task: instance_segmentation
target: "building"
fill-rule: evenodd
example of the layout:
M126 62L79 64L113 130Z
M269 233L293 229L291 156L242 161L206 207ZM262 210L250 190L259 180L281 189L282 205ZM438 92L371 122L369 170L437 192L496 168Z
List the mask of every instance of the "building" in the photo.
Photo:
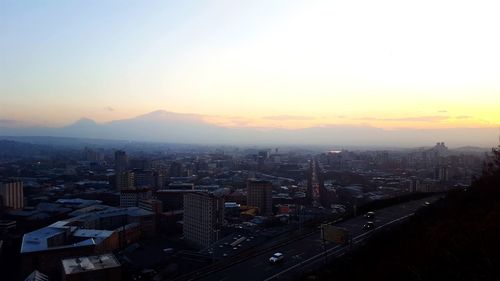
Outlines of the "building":
M138 207L140 208L151 212L157 214L161 213L163 210L163 208L162 201L155 199L140 199L138 203Z
M23 182L16 180L9 180L7 181L0 182L0 189L1 205L8 208L17 209L22 209L24 206L24 201Z
M46 227L24 234L21 245L22 265L24 271L29 272L35 269L51 274L59 269L58 265L61 259L71 257L93 255L107 253L124 247L139 240L141 237L153 235L156 230L155 215L151 212L136 207L126 208L119 208L111 207L104 210L83 214L79 216L56 222Z
M123 172L127 170L128 168L128 158L126 152L121 150L119 150L115 152L115 172Z
M22 264L22 270L28 272L37 269L50 275L56 273L59 267L58 264L62 258L74 256L96 254L102 251L107 252L112 251L119 248L119 237L117 232L105 230L87 229L83 229L73 226L71 222L67 221L59 221L51 225L26 234L23 237L21 246Z
M413 193L416 192L420 191L420 180L416 177L411 177L410 180L409 192Z
M85 147L84 150L84 158L86 161L93 162L99 162L104 160L104 155L101 151L97 150L87 147Z
M166 170L162 169L157 169L159 170L155 170L153 175L154 177L154 187L157 189L161 189L165 188L166 178L167 180L167 174Z
M24 281L49 281L49 280L48 276L43 273L40 272L36 270L34 270L29 276L24 279Z
M197 192L195 193L189 193L184 195L184 203L183 226L184 239L195 246L201 248L209 247L213 243L219 240L224 218L224 200L222 196L219 196L213 193L203 192Z
M173 190L194 190L194 184L192 183L188 183L174 182L176 183L171 183L168 185L168 189Z
M127 171L123 171L121 172L116 172L115 177L115 182L117 190L133 189L134 187L135 176L133 172Z
M192 190L157 190L155 194L156 198L157 199L161 201L163 206L163 211L166 211L183 210L184 196L186 194L196 192Z
M247 206L258 207L260 215L268 216L273 214L272 207L272 183L268 181L251 179L247 181Z
M225 202L225 216L228 217L239 217L240 215L241 209L241 205L234 202Z
M444 166L437 166L435 169L435 179L441 182L447 182L449 179L448 167Z
M154 172L152 170L142 169L135 169L133 170L134 176L134 186L139 187L150 187L154 186L155 182Z
M0 235L5 235L13 232L16 228L16 221L12 220L0 220Z
M151 197L151 190L148 188L139 188L135 189L122 189L120 192L120 207L138 207L139 205L139 201L143 199L150 199Z
M123 151L119 150L115 152L115 186L117 190L120 190L124 188L132 187L134 183L133 172L132 174L128 172L127 173L128 165L128 159L127 155L125 151Z
M183 167L181 163L179 162L172 162L169 169L169 176L172 177L182 177L183 175Z
M111 252L106 254L71 258L61 260L62 266L62 281L84 281L91 280L93 281L122 280L121 265L115 256Z

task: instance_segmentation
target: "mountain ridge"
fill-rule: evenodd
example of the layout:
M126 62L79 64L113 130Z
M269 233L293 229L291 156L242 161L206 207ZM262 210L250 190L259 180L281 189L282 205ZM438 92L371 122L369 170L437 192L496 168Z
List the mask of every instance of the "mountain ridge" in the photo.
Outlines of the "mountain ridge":
M296 129L287 129L279 128L263 129L247 127L225 127L204 121L204 115L184 113L178 113L162 110L157 110L134 117L101 123L89 118L82 118L72 123L62 127L47 127L39 126L14 128L10 127L0 127L0 136L47 136L141 141L166 142L200 144L241 144L326 145L381 145L405 147L411 147L443 141L454 147L469 146L489 147L494 146L498 136L496 128L461 128L439 129L409 129L387 130L366 125L334 125Z

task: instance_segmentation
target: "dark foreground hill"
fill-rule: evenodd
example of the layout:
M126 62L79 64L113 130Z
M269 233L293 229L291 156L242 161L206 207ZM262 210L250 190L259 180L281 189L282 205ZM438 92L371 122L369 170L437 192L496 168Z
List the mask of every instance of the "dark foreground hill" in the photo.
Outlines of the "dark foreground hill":
M317 272L305 274L301 280L410 280L500 280L500 152L495 151L491 164L486 166L483 174L469 189L450 192L447 197L424 209L416 215L407 223L399 226L386 233L382 233L376 236L364 246L341 259L335 260Z

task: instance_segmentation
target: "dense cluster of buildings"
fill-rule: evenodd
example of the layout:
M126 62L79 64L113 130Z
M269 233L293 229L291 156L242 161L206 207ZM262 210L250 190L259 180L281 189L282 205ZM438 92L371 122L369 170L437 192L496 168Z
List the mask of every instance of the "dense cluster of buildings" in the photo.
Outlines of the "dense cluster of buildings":
M194 151L190 149L162 152L154 151L144 152L142 148L117 150L86 147L74 156L61 159L56 156L40 159L30 159L0 164L0 205L0 241L21 240L20 250L23 276L57 276L67 280L120 280L122 268L120 258L123 253L132 252L136 244L153 237L183 242L175 246L185 251L204 251L228 235L245 231L256 233L261 227L286 227L326 213L345 212L367 202L419 192L439 192L458 186L468 186L473 175L480 173L482 154L451 151L441 142L434 147L405 151L351 151L343 150L320 153L295 149L218 149Z

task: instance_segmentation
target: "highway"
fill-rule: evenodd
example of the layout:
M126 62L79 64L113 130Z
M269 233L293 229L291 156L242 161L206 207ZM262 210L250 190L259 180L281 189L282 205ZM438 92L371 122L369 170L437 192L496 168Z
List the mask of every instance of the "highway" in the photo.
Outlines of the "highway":
M235 280L292 280L298 276L296 274L311 266L325 262L325 254L323 244L320 238L319 230L317 232L292 243L248 259L221 270L200 276L197 279L192 277L187 280L205 280L212 281ZM371 220L375 223L375 230L363 230L363 226L368 220L363 217L358 217L342 222L337 223L336 225L348 229L355 245L358 244L370 236L373 232L402 221L412 215L417 209L421 208L426 201L431 202L437 200L438 197L434 197L405 203L376 211L375 219ZM326 247L328 252L329 257L342 255L348 248L334 243L327 243ZM271 264L268 260L271 255L276 252L280 252L285 255L285 259L279 264Z

